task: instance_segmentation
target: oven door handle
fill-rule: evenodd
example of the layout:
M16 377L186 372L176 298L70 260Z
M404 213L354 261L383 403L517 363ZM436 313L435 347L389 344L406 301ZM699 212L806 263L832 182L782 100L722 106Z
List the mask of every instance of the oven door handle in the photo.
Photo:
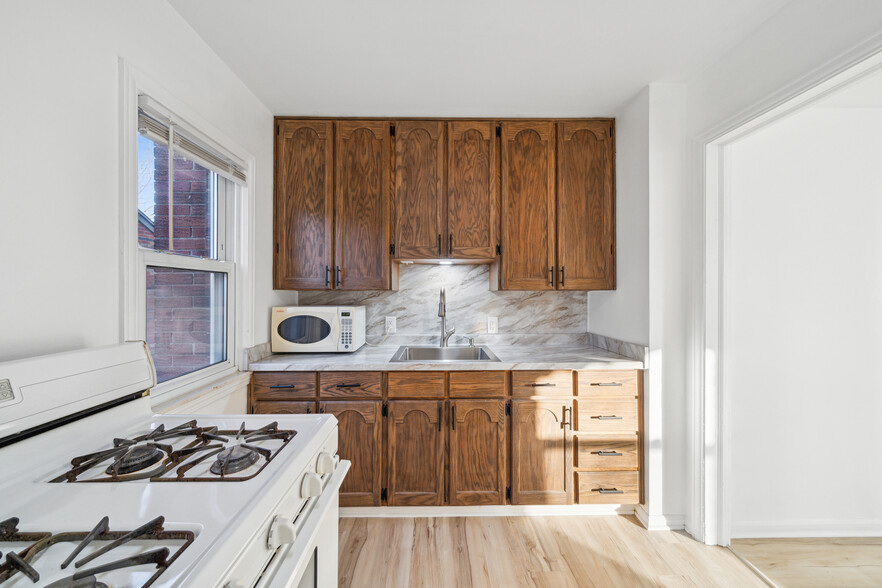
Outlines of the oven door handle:
M295 519L296 536L293 543L279 548L265 569L255 588L266 588L280 586L287 586L291 579L302 572L305 566L309 561L309 557L298 559L299 554L312 555L312 543L331 506L337 503L339 490L352 462L346 460L340 460L334 472L323 486L322 492L311 509L302 514Z

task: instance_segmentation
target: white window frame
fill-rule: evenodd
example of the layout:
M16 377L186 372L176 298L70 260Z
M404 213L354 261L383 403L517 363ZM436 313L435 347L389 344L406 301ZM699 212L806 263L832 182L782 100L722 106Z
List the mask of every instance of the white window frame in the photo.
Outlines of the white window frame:
M250 340L252 317L248 311L254 296L254 286L249 269L254 267L253 238L255 158L148 77L120 58L120 220L121 324L120 341L146 340L146 267L169 267L227 273L226 301L227 305L226 329L227 341L226 360L159 384L150 391L154 401L164 403L196 393L239 371L244 357L244 342ZM217 239L218 259L194 258L140 247L138 241L138 100L140 95L146 95L173 115L173 122L186 130L188 134L243 163L248 180L244 185L228 180L218 182Z

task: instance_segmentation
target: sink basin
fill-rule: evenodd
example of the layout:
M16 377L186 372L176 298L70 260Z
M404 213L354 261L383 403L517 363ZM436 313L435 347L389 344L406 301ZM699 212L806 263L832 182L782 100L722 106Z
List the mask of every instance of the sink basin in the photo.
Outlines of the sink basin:
M395 362L496 362L501 361L484 345L472 347L448 347L426 346L402 346L395 353L390 361Z

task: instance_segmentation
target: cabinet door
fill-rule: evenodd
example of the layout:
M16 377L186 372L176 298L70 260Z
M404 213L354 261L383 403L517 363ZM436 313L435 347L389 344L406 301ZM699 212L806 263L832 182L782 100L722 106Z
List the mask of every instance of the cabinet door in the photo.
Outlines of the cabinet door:
M330 269L333 264L332 238L333 208L333 123L329 121L307 121L285 120L279 122L276 140L276 170L274 202L274 289L327 289L331 288Z
M390 123L377 121L338 121L336 127L335 266L340 268L339 272L334 271L336 288L347 290L387 290L391 287L390 276L389 234L390 226Z
M599 290L615 288L615 259L614 255L615 233L614 194L613 190L614 170L613 128L611 121L559 122L557 145L558 207L557 216L557 246L559 271L558 288L570 290Z
M573 460L571 446L570 426L563 423L571 421L572 400L543 401L513 400L512 405L512 504L572 504Z
M445 124L440 121L401 121L396 124L395 153L395 233L396 257L406 259L435 259L443 257L447 247L444 220L444 146Z
M497 177L498 165L494 123L487 121L451 121L448 126L448 249L449 257L468 259L495 258L498 244L499 206Z
M389 401L388 406L388 432L389 504L395 506L409 505L414 506L440 505L442 501L443 457L443 401Z
M381 481L381 401L334 401L321 403L321 412L334 415L338 420L338 454L340 458L350 460L352 464L340 490L340 506L376 506L380 504Z
M450 505L504 504L505 483L505 402L501 400L459 400L451 402L450 435Z
M274 401L257 400L253 402L251 414L310 414L314 412L316 407L316 402L296 401Z
M502 224L502 279L501 288L511 290L547 290L556 288L555 261L554 122L511 122L501 124L502 146Z

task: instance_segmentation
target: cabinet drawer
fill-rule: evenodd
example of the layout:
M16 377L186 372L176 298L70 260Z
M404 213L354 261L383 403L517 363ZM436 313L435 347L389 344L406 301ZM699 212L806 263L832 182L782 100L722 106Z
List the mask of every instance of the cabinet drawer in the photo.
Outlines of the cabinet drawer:
M575 467L582 469L619 470L636 469L639 463L638 454L638 435L584 435L580 434L575 436Z
M613 397L623 396L632 397L638 396L638 381L641 377L641 372L637 370L615 371L577 371L578 396Z
M580 399L576 399L576 427L578 431L589 433L634 433L638 431L638 401L634 399L617 399L613 398L593 399Z
M444 398L444 372L388 372L388 398Z
M382 372L319 372L319 391L321 398L382 398Z
M252 395L254 399L270 400L314 399L316 395L316 379L315 372L255 372L252 377Z
M512 371L512 396L517 397L546 396L573 396L573 373L569 371Z
M576 502L580 504L635 504L639 502L639 472L634 471L630 472L575 472L575 478Z
M299 401L255 401L253 407L252 414L312 414L316 412L315 402Z
M449 372L449 393L451 398L479 398L504 397L506 393L505 382L505 372L501 371L475 372L463 371L465 372Z

